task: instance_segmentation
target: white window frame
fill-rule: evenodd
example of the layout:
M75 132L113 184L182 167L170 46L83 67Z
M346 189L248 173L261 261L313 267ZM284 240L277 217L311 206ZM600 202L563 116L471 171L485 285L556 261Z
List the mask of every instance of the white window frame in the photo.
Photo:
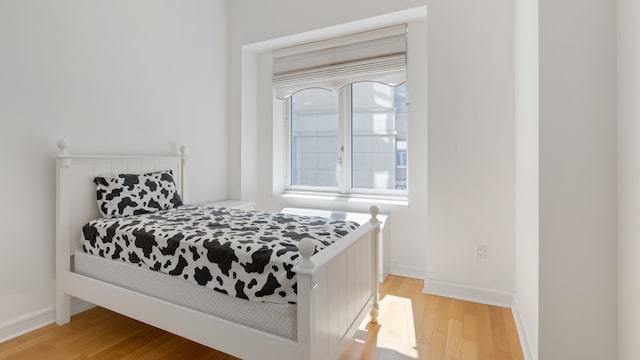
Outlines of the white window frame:
M339 136L338 152L341 163L339 171L337 187L295 185L291 184L292 177L291 146L292 134L291 129L292 113L292 101L290 97L282 101L284 126L285 131L284 162L284 194L299 194L349 198L384 199L407 201L410 185L408 181L408 174L410 166L410 155L407 151L407 185L405 190L356 188L352 187L352 149L351 145L352 135L352 85L341 88L338 92L339 100Z

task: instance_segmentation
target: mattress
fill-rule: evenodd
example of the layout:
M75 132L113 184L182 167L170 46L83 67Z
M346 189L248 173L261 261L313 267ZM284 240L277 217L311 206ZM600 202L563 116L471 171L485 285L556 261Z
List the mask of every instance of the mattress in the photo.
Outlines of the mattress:
M78 251L74 257L74 271L79 274L103 281L156 298L211 315L278 336L296 341L297 330L297 310L295 304L290 304L258 302L228 296L213 290L181 279L176 277L152 271L120 261L107 259Z
M296 276L292 269L300 260L297 246L300 240L307 238L312 240L318 252L358 227L358 223L327 218L226 208L209 205L195 206L184 206L174 209L120 218L104 218L93 220L83 227L83 250L89 254L123 262L180 278L223 294L253 301L281 303L296 303Z

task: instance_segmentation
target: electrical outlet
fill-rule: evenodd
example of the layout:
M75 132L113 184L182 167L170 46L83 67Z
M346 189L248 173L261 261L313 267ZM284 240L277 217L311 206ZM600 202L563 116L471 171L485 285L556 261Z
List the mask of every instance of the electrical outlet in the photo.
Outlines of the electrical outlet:
M484 244L477 244L476 249L476 257L479 259L485 260L487 257L487 246Z

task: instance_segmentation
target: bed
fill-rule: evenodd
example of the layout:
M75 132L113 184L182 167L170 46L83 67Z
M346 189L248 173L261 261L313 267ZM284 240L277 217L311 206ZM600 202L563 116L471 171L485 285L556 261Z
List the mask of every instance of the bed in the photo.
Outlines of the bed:
M211 289L174 277L115 260L86 253L86 234L82 230L90 221L102 217L96 201L96 177L120 174L141 174L170 171L181 200L188 205L187 172L188 158L185 147L181 147L180 155L160 156L120 156L70 155L67 141L59 141L56 163L56 321L60 326L70 321L72 297L79 298L243 359L337 359L367 314L376 323L378 310L378 291L377 270L379 222L377 218L378 208L371 206L371 220L345 233L343 237L318 252L318 243L306 238L299 240L297 252L289 251L289 257L299 260L289 270L295 277L293 299L291 292L279 291L282 301L254 301L221 294L227 290ZM219 215L224 212L231 215L252 216L257 214L225 209L213 209L204 205L199 209ZM158 278L163 285L155 285Z

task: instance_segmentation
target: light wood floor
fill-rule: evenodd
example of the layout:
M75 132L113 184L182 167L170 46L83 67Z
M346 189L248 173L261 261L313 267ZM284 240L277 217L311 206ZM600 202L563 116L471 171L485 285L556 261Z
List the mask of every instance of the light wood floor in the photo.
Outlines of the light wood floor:
M432 360L447 359L523 359L516 330L510 309L422 294L422 281L408 278L390 276L381 287L381 298L380 321L378 325L363 323L349 346L341 356L342 360L359 359L427 359ZM235 358L104 309L96 307L73 317L71 322L65 326L50 325L0 344L0 359L58 359L62 360L161 359L182 360L214 359L218 360Z

